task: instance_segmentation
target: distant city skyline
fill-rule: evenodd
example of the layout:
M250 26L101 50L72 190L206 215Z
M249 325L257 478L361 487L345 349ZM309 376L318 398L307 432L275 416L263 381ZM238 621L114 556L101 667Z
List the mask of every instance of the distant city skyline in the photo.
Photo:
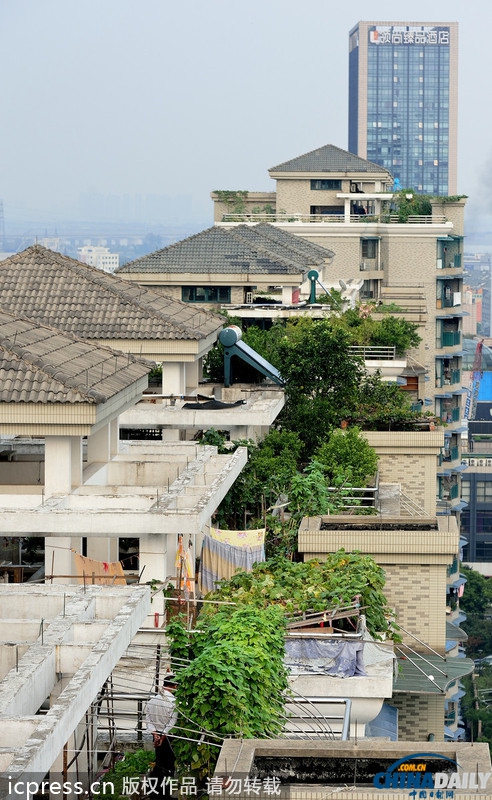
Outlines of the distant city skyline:
M14 225L52 228L67 221L100 223L124 213L126 198L155 197L155 211L168 217L165 223L201 227L212 224L211 191L219 189L273 190L268 168L328 143L347 149L348 89L348 35L358 21L401 19L390 0L374 0L370 7L360 0L334 8L327 0L313 0L306 10L293 0L252 0L246 5L223 0L144 0L85 0L77 5L61 0L17 0L0 4L0 60L5 78L0 84L0 99L4 122L0 152L0 198L3 202L6 233ZM468 195L467 220L468 232L492 229L488 187L492 173L492 146L489 135L492 111L482 89L489 73L489 36L492 8L485 0L467 4L453 0L413 0L410 19L458 21L460 30L459 87L458 193Z

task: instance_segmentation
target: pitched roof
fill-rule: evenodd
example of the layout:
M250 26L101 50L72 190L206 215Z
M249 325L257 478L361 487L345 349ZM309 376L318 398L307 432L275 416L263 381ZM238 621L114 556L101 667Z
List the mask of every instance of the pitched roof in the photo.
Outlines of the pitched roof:
M298 237L286 232L282 238L276 235L272 225L263 224L251 226L242 225L229 228L214 226L179 242L129 263L119 268L118 273L204 273L225 274L246 272L260 275L277 274L299 274L330 257L331 252L317 245L302 242Z
M259 223L256 227L257 231L262 233L266 238L276 242L293 251L305 255L310 261L310 263L315 263L316 256L320 259L319 263L334 256L334 252L325 247L307 240L301 237L290 233L279 227L266 223Z
M168 339L201 340L222 328L223 319L219 316L145 288L38 245L34 245L0 263L0 306L19 316L23 316L43 324L53 324L59 329L85 339L110 339L151 340Z
M269 172L287 172L322 173L326 172L343 173L378 173L389 175L388 170L383 167L333 145L327 145L270 168Z
M102 404L150 372L152 364L125 354L81 340L34 321L20 318L0 309L0 403L69 403Z

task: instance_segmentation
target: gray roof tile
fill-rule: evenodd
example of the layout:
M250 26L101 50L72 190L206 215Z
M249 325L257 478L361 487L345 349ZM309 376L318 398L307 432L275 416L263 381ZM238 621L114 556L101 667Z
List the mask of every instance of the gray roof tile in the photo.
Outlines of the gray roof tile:
M383 167L333 145L327 145L270 168L269 172L282 172L327 173L331 172L338 173L378 173L389 175L388 171Z
M215 275L246 272L261 275L282 275L301 274L313 266L318 265L331 256L331 252L317 245L312 245L287 232L278 235L272 225L262 224L251 226L242 225L229 228L218 226L209 228L182 241L129 263L119 268L118 274L133 273L187 273L206 274L211 273Z
M85 339L111 339L150 340L167 339L200 340L223 327L223 317L168 297L92 267L38 245L33 245L22 252L0 262L0 305L15 314L46 324L51 324L64 331Z
M150 372L152 364L125 354L81 340L34 321L20 318L0 309L0 403L10 403L101 404Z

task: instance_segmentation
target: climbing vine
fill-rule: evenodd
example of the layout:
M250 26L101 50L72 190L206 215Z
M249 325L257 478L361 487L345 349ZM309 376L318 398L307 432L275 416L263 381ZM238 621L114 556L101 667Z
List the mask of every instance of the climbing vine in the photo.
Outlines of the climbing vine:
M193 637L192 662L179 672L179 683L176 693L177 706L179 711L178 728L195 731L195 735L190 734L190 740L175 739L173 746L177 757L177 767L180 774L193 775L200 781L212 774L222 739L230 735L248 738L275 736L281 731L284 703L284 693L287 688L287 673L283 665L285 624L282 609L274 606L261 609L250 606L229 606L199 619L200 632ZM166 630L169 636L183 638L174 622L173 630ZM204 733L204 741L199 741Z
M228 213L233 214L241 215L246 213L246 200L248 196L248 191L244 190L215 190L214 192L217 196L219 202L224 203L228 208Z
M378 638L381 634L398 639L397 628L383 592L384 572L369 556L341 551L327 556L326 562L294 563L280 556L255 565L251 573L239 572L228 581L221 581L219 589L206 598L223 602L206 604L199 617L197 633L188 634L179 620L174 620L166 632L171 641L171 658L188 654L190 664L178 671L179 681L176 696L179 713L177 734L183 737L183 729L189 732L189 739L175 738L174 745L180 774L194 775L199 782L212 773L219 753L219 745L224 737L263 738L277 735L282 730L285 698L288 684L284 663L286 614L298 611L316 611L348 606L357 596L366 616L368 629Z

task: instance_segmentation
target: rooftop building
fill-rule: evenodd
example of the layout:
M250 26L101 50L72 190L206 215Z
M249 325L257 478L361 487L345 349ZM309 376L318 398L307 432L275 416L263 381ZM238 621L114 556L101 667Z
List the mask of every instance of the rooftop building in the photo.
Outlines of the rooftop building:
M213 193L215 225L228 229L246 224L250 226L267 221L273 226L329 250L333 255L320 271L320 282L326 285L361 280L360 297L371 305L375 314L379 302L393 307L393 313L417 324L423 342L408 354L409 362L404 374L412 397L434 411L445 425L445 441L437 481L438 514L459 513L463 506L460 498L462 399L467 390L463 385L461 361L463 351L462 328L462 266L465 199L439 197L432 200L427 215L402 214L395 204L398 196L393 192L394 178L388 169L332 145L326 145L271 168L268 173L276 182L275 205L270 198L270 212L254 212L252 202L242 214L232 213L221 193ZM412 203L411 193L405 201Z

